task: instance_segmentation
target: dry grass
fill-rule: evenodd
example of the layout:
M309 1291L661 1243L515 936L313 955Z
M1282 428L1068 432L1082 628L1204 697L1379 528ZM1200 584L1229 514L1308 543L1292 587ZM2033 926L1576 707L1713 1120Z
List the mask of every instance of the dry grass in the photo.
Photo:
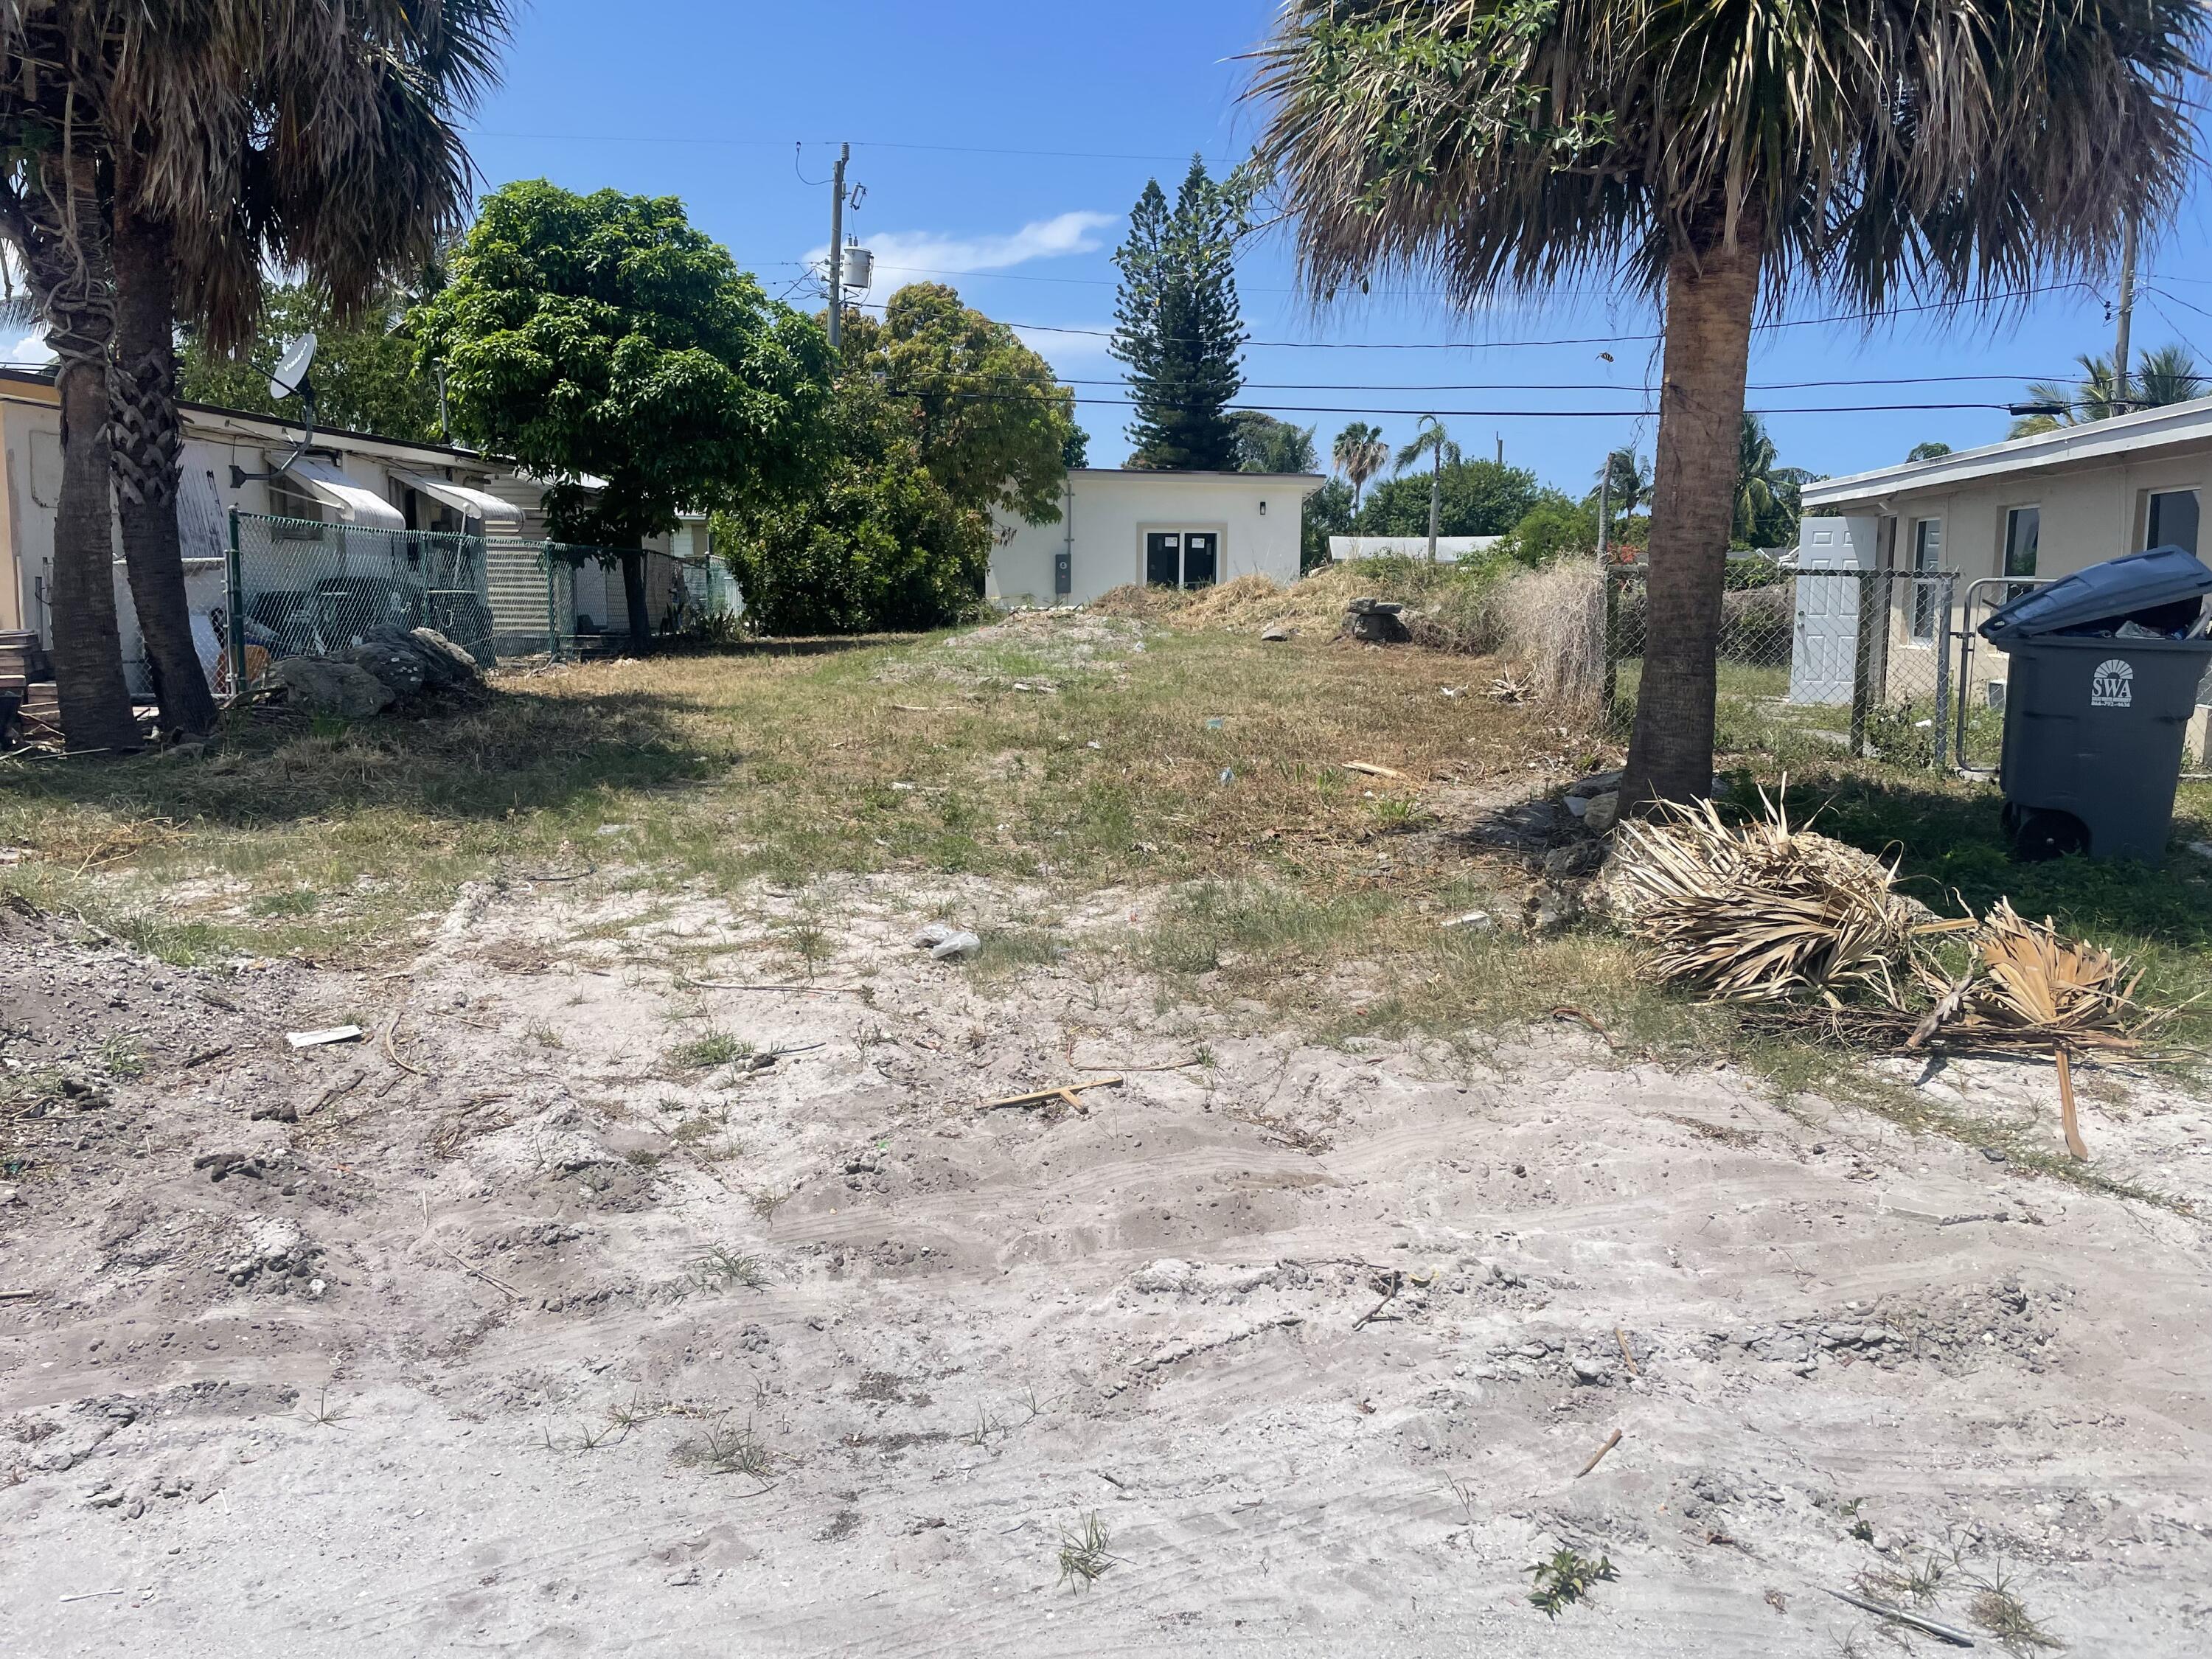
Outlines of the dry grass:
M1505 574L1482 593L1480 608L1485 628L1476 647L1493 651L1510 665L1525 691L1561 715L1577 720L1595 719L1604 691L1604 605L1602 584L1594 562L1570 558L1538 569L1516 569Z

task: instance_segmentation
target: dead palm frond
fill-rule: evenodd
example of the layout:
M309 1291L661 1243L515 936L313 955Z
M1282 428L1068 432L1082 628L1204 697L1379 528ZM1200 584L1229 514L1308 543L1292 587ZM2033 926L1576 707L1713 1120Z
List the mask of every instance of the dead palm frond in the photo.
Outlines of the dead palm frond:
M1904 969L1923 937L1972 927L1972 920L1936 921L1893 888L1897 868L1841 843L1789 823L1784 805L1762 795L1763 816L1732 825L1710 800L1667 811L1654 823L1625 822L1618 835L1623 900L1631 931L1652 947L1650 966L1661 979L1696 987L1715 1000L1776 1004L1810 994L1830 1008L1840 1007L1845 993L1872 995L1886 1009L1902 1010L1911 981Z
M1999 1038L2012 1045L2069 1049L2133 1050L2175 1011L2145 1009L2135 1000L2142 974L2096 945L2061 936L2050 919L2036 924L2020 917L2007 900L2000 899L1986 915L1978 941L1977 971L1958 1004L1958 1016L1942 1028L1959 1039Z

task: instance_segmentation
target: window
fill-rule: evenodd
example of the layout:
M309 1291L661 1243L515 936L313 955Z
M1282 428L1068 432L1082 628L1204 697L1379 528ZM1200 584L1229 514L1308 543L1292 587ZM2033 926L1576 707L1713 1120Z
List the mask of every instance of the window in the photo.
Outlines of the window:
M1912 599L1911 638L1917 642L1932 642L1935 637L1940 586L1935 576L1941 570L1942 546L1942 522L1939 518L1914 520L1912 533Z
M2150 492L2148 498L2145 548L2176 545L2192 554L2197 553L2199 513L2197 492L2193 489Z
M2039 507L2026 507L2008 510L2006 519L2002 574L2009 577L2033 578L2037 573L2039 533ZM2005 596L2008 601L2030 591L2027 584L2008 586Z
M1170 531L1146 532L1145 581L1148 586L1196 588L1212 586L1218 578L1218 532Z

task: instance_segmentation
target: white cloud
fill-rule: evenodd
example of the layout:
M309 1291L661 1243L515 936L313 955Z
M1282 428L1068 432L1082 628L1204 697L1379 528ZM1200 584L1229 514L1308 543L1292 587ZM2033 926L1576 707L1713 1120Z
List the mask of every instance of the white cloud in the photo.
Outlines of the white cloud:
M1116 216L1089 210L1073 210L1026 224L1009 234L964 237L929 232L884 232L861 235L861 243L875 254L878 289L897 286L909 277L1001 270L1036 260L1095 252L1103 245L1099 233L1117 222ZM816 267L827 261L827 245L811 250L805 259Z
M23 329L0 328L0 362L14 365L37 367L52 359L54 354L47 344L43 324Z

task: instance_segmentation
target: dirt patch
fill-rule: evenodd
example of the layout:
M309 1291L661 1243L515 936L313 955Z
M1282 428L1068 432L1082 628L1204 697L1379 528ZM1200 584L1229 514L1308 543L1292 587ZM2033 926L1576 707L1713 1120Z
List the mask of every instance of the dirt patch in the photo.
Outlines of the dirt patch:
M462 896L421 957L363 972L175 970L52 917L0 917L8 1169L0 1224L0 1585L22 1651L398 1656L492 1644L538 1653L718 1652L736 1627L757 1652L1433 1652L1469 1645L1539 1656L1821 1650L1859 1622L1817 1590L1948 1547L1964 1563L1936 1615L1964 1623L1996 1559L2043 1627L2087 1652L2123 1618L2131 1653L2203 1650L2212 1514L2194 1476L2212 1432L2198 1380L2212 1359L2203 1223L2051 1183L1980 1151L1814 1100L1776 1103L1725 1072L1625 1064L1576 1028L1510 1038L1480 1062L1441 1044L1306 1042L1231 996L1191 1003L1146 972L1140 942L1170 896L1113 889L1071 904L1017 885L876 876L655 899L601 880ZM2201 1102L2137 1081L2084 1098L2100 1164L2199 1204L2212 1192L2212 1121ZM1528 1603L1528 1563L1565 1547L1610 1558L1619 1574L1551 1623ZM1051 935L1054 952L939 963L909 940L933 918ZM2048 1073L2016 1066L1923 1079L2035 1119ZM981 1108L1010 1094L1120 1073L1058 1113ZM293 1052L283 1032L348 1020L370 1042ZM799 920L821 931L802 990L777 965ZM1079 1600L1062 1583L1067 1551L1104 1569Z

